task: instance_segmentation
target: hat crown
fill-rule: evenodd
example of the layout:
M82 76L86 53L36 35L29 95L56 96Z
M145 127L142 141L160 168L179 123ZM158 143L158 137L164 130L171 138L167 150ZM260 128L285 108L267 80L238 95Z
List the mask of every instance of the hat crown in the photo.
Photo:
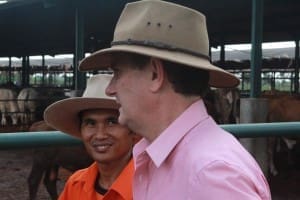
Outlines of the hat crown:
M122 52L135 53L165 60L183 65L187 67L192 67L209 71L209 85L215 87L236 87L239 83L239 79L232 74L218 67L211 64L209 57L209 43L205 16L198 11L173 3L157 0L143 0L138 2L128 3L123 10L116 26L112 43L110 48L99 50L83 60L79 66L79 70L86 70L103 69L112 66L114 61L116 52Z
M97 98L113 100L116 98L111 97L106 95L105 90L109 83L112 77L112 75L108 74L100 74L90 77L87 81L87 85L82 97L89 98Z
M81 111L93 109L110 109L117 110L119 107L115 100L115 98L107 96L105 93L105 88L109 83L113 75L105 74L99 74L93 76L87 80L87 86L84 92L82 97L74 97L60 100L48 106L44 112L44 118L47 123L54 128L61 131L77 137L81 139L81 133L79 128L80 120L79 114Z
M147 46L154 43L154 47L160 46L163 49L167 47L181 51L185 51L188 53L192 53L208 57L209 51L209 43L205 16L197 11L183 6L172 3L156 0L146 0L137 2L128 3L125 7L117 23L114 34L114 38L112 44L120 42L138 42Z

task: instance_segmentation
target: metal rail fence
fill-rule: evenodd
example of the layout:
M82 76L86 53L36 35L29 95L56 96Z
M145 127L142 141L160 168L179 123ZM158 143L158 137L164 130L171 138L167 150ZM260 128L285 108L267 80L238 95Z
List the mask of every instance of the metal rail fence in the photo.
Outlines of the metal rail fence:
M44 131L40 132L27 132L5 133L0 133L0 150L17 149L27 148L46 147L52 146L75 145L81 144L81 141L78 139L58 131ZM260 123L238 124L233 124L219 125L221 127L234 135L239 138L265 137L278 137L282 136L291 137L300 137L300 122L284 122L280 123Z

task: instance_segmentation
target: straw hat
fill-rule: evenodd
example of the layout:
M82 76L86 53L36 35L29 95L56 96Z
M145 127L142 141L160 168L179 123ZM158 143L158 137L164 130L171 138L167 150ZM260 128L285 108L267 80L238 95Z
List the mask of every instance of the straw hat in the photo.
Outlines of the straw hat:
M110 48L105 49L95 52L88 57L82 60L79 66L79 70L92 70L110 67L113 59L114 52L129 52L156 57L161 59L183 64L187 66L208 70L210 73L209 85L215 87L233 87L239 85L239 79L232 74L222 69L211 64L209 57L209 42L206 24L206 20L204 15L197 11L180 5L168 2L156 0L145 0L126 4L122 12L115 29L113 41Z
M119 107L114 98L106 96L105 89L112 77L111 75L105 74L101 74L92 76L87 82L87 86L84 92L82 97L75 97L62 100L56 102L47 107L44 113L44 119L49 125L58 130L76 137L81 138L79 113L84 110L91 109L118 109Z

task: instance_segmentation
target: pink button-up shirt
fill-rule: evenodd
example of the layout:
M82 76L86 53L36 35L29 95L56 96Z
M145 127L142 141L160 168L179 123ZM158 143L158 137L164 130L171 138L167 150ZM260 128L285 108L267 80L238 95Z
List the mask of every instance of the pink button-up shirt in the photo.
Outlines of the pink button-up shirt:
M135 171L133 187L134 199L137 200L242 200L270 200L271 197L268 184L259 166L253 158L230 133L228 133L219 127L207 113L202 99L193 104L184 112L150 144L147 140L143 139L135 146L134 151Z

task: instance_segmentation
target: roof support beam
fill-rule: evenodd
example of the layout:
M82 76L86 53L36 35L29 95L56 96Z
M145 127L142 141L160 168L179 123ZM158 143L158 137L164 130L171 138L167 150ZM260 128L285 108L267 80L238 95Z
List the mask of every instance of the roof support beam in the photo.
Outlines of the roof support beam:
M295 42L296 46L295 51L295 69L294 84L295 88L294 86L295 93L299 93L299 60L300 62L299 57L299 40L298 38Z
M221 47L220 52L220 66L223 67L224 67L225 61L225 46L223 42L222 42L220 46Z
M27 87L29 86L29 79L30 73L29 75L30 69L29 71L30 65L29 56L23 56L22 59L22 86Z
M8 64L9 70L9 82L11 85L12 81L12 61L10 56L9 59L9 66Z
M250 91L250 97L255 98L259 97L261 93L261 75L262 53L262 46L263 24L263 8L264 0L252 0L252 26L251 41L252 45L251 54L251 69L250 84L251 84Z
M40 1L41 0L27 0L25 1L10 1L7 3L1 5L0 7L0 11L3 10L11 9L17 7L24 6L36 3Z
M74 66L74 82L75 90L84 90L86 86L86 76L84 72L80 72L78 69L79 62L84 58L84 14L82 6L79 4L82 2L79 2L76 7L75 12L75 47Z
M42 55L42 86L43 86L47 85L45 83L46 70L45 61L45 55Z

